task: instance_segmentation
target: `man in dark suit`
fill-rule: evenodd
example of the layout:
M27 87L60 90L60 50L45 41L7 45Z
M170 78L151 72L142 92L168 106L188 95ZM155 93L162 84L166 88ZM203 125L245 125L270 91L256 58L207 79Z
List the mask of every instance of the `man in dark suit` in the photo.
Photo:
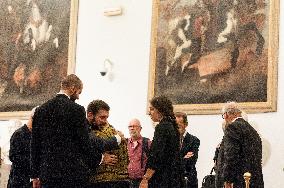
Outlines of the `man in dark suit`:
M184 184L183 187L188 188L196 188L198 187L198 183L196 167L195 167L198 157L198 153L200 144L200 140L196 137L190 134L186 131L186 129L188 125L187 114L182 112L176 112L175 114L177 123L179 127L180 137L180 154L182 162L184 175L183 173Z
M243 176L245 172L250 172L252 176L251 175L250 186L252 188L263 188L264 186L262 170L262 144L260 136L257 132L248 122L244 120L242 116L242 112L237 103L233 102L229 102L224 105L222 117L223 117L228 125L225 130L223 141L223 147L221 144L221 149L224 150L224 156L220 158L218 155L217 167L218 169L222 168L220 171L221 175L215 176L223 178L225 188L241 188L245 187L245 184ZM218 179L215 181L218 182Z
M37 188L41 186L44 188L60 188L87 187L90 169L91 168L95 169L100 163L102 159L102 153L106 146L104 141L94 137L90 139L88 133L88 129L85 111L83 107L73 101L79 98L83 88L82 82L76 75L72 74L62 80L60 92L54 97L39 107L37 109L34 115L32 136L31 143L31 177L33 181L33 187ZM114 146L117 147L117 142Z
M10 188L19 188L17 187L25 188L29 188L31 187L30 176L30 142L31 138L32 124L34 112L36 108L33 108L29 117L28 122L14 132L12 136L11 135L10 143L9 158L12 163L7 187Z

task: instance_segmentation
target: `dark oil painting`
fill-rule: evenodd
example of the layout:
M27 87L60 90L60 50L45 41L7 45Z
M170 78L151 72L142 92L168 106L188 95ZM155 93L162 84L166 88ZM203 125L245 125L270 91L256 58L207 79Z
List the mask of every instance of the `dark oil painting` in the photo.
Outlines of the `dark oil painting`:
M185 111L192 114L204 114L219 113L222 103L229 101L235 101L241 104L247 112L264 112L276 110L277 73L278 39L278 12L279 2L270 0L156 0L153 4L151 54L149 88L149 97L161 95L166 95L173 101L176 109Z
M60 88L60 81L68 72L74 63L75 42L77 18L77 8L78 0L1 0L0 3L0 83L0 118L5 119L25 116L25 112L30 110L34 107L41 104L56 94Z

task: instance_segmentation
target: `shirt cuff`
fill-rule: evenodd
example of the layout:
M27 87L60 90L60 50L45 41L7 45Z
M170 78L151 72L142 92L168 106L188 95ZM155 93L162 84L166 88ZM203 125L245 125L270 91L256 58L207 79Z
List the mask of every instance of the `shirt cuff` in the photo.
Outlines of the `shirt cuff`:
M118 145L120 145L121 141L121 137L119 135L115 135L117 142Z

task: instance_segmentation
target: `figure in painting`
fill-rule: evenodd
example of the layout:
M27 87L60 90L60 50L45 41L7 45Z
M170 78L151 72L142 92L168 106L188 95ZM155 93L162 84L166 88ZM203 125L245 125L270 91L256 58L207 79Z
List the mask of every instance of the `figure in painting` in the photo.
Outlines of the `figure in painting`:
M54 55L55 51L58 47L58 37L51 39L53 26L47 21L42 9L40 9L41 2L38 0L27 0L20 8L14 11L22 11L22 13L18 15L18 19L23 23L21 29L18 33L18 37L16 43L16 52L13 63L12 62L8 72L10 74L9 78L12 83L9 83L13 86L12 89L17 91L21 94L25 92L39 92L43 82L44 78L44 73L48 64L51 64L55 62ZM49 53L50 56L47 60L45 54Z
M239 97L244 101L266 101L265 88L266 79L263 73L267 68L267 52L265 44L265 35L267 13L265 1L247 0L197 0L193 1L183 0L175 1L160 1L159 8L159 16L157 32L157 46L156 50L157 58L157 79L156 86L157 95L165 94L171 96L174 92L173 101L183 104L194 103L201 103L224 102L224 100L232 100L229 93L234 91L224 91L224 86L229 84L230 90L241 86L240 82L244 77L237 79L240 75L250 74L257 75L250 83L249 88L259 86L258 90L265 91L260 95L256 96L255 90L245 96ZM205 92L209 94L202 98L198 97ZM166 85L168 89L163 89ZM186 97L183 92L187 92Z
M67 74L68 58L69 30L70 22L70 9L71 1L39 0L10 0L0 2L1 7L1 11L0 15L3 23L0 27L0 32L4 34L0 36L1 41L0 48L0 70L1 74L0 81L0 99L2 101L1 111L8 111L17 109L17 111L22 110L27 110L31 107L39 104L43 99L55 94L58 89L58 84L63 76ZM10 105L11 101L17 101L21 101L29 106L27 109L19 109ZM31 105L29 100L32 95L34 100ZM45 91L49 91L47 95L43 92L42 87Z

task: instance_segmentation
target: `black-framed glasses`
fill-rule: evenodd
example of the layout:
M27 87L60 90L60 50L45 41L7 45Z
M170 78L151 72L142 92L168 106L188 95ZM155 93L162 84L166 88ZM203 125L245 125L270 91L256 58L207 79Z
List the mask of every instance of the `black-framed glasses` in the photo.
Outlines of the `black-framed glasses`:
M225 119L225 116L226 112L222 114L222 119Z

